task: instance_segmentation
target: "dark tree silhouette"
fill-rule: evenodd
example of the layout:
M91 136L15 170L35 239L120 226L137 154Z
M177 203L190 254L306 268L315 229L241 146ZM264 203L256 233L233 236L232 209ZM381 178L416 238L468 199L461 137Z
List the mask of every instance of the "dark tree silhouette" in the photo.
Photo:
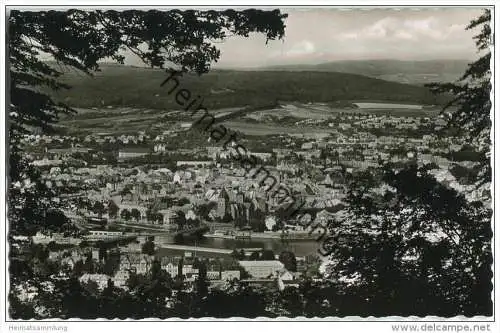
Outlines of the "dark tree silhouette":
M296 272L297 270L297 263L296 258L294 253L290 251L283 251L280 255L279 257L279 261L283 263L286 269L292 272Z
M255 251L254 253L253 251L249 257L249 260L255 261L260 259L260 255L259 252Z
M121 213L120 212L120 217L126 220L126 221L130 220L131 216L131 212L127 209L123 209Z
M174 220L177 225L178 229L179 230L183 230L186 226L186 220L185 213L182 211L177 211L177 215L175 219Z
M105 245L101 243L98 247L98 260L101 262L103 262L107 260L108 256L107 248Z
M491 244L492 231L490 225L491 211L480 202L468 202L463 195L437 181L425 168L410 163L400 170L395 170L394 165L385 165L381 179L368 172L351 179L347 200L349 204L348 217L330 224L331 235L321 246L331 254L330 276L337 279L353 279L358 289L352 293L369 300L370 313L380 315L397 314L406 315L490 315L492 310L491 297L491 265L492 261Z
M96 201L92 209L94 213L98 214L99 217L103 217L102 216L106 211L106 209L103 203L99 201Z
M207 266L206 262L202 261L198 261L196 264L192 264L194 268L198 269L198 276L195 283L197 291L198 296L202 297L207 295L208 293L208 288L209 284L207 280Z
M62 211L58 210L50 209L52 210L48 210L45 216L47 224L44 227L50 230L61 231L62 227L69 222L69 220Z
M231 253L231 257L237 260L244 260L245 258L245 254L243 250L237 251L236 249Z
M155 245L153 241L149 240L145 242L142 247L142 253L149 255L154 255L155 253Z
M138 209L134 208L131 211L131 217L135 219L137 222L141 218L141 214Z
M271 250L263 250L261 256L260 255L260 260L275 260L275 255L273 251Z
M115 201L110 200L108 204L108 213L110 217L115 218L116 218L119 210L119 207L113 202Z

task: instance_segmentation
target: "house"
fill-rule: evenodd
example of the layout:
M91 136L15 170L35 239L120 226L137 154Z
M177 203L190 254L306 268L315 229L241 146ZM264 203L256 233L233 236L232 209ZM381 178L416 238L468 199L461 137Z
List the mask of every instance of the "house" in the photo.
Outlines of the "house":
M220 280L221 278L221 272L217 271L207 271L207 280Z
M130 260L128 256L121 256L120 260L119 269L120 270L128 270L132 269L131 261Z
M329 174L327 174L325 178L322 182L318 183L321 185L329 186L331 187L333 186L333 182Z
M227 271L222 271L220 275L220 279L225 281L230 280L230 281L235 279L240 280L241 276L241 272L238 270L225 270Z
M182 177L180 173L178 172L176 172L173 178L173 183L176 184L180 184L182 179Z
M155 144L154 147L154 152L165 152L166 150L166 145L164 144Z
M276 148L272 150L276 155L278 160L284 158L289 155L290 155L292 151L291 149L286 149Z
M69 257L65 257L67 258L63 258L60 262L62 267L63 266L66 266L70 268L71 270L74 269L75 265L78 260L74 259L76 258Z
M145 221L147 216L146 215L147 209L146 207L130 203L119 203L117 204L118 208L118 211L117 216L121 218L122 218L122 212L126 210L127 211L131 214L133 212L137 211L139 215L140 216L131 217L131 219L134 218L138 218L137 222L144 221Z
M181 166L201 167L207 167L213 165L214 162L210 160L208 161L177 161L176 164L178 167Z
M124 232L114 231L113 231L91 230L90 230L88 235L85 235L84 238L85 240L92 241L107 240L116 239L124 236ZM98 258L97 256L93 256L93 258ZM97 251L96 254L98 253Z
M250 152L249 155L255 156L257 158L265 162L270 160L272 156L272 154L270 153L251 152Z
M115 275L112 279L114 283L115 286L121 288L125 287L128 280L130 276L130 271L126 270L118 270Z
M172 224L174 220L177 216L177 212L170 208L168 209L159 210L158 213L162 215L163 219L163 227L166 228L170 226L170 224Z
M294 153L298 156L300 156L307 160L311 160L313 158L320 158L321 154L321 151L316 149L315 150L299 151L298 151Z
M301 149L307 150L308 149L312 149L313 147L313 142L305 142L307 143L303 143L301 147Z
M199 273L199 269L193 267L193 265L183 265L182 270L183 274L186 278L186 281L193 281L197 278Z
M278 281L277 279L279 291L280 290L281 291L288 287L294 287L298 289L299 285L298 281L292 273L286 270L282 272L282 273L278 275Z
M91 256L91 258L95 261L99 261L100 257L99 259L99 250L96 248L92 248L91 252L90 250Z
M229 213L229 195L227 191L223 188L218 195L216 212L216 216L221 217L221 218L228 213Z
M171 258L165 257L161 259L161 269L166 271L172 278L175 278L178 274L179 271L178 262L177 260L172 260Z
M243 260L238 262L249 274L251 276L256 279L263 279L273 277L279 272L281 272L284 268L284 264L277 260L255 261L249 261Z
M141 256L140 256L139 260L134 263L133 265L135 268L137 274L147 274L150 270L152 263L152 261L153 257L151 256L143 255Z
M120 259L119 270L135 271L138 274L146 274L150 271L153 260L154 257L142 254L140 255L134 255L130 254L128 255L122 255Z
M142 157L147 155L151 153L150 149L148 148L137 148L133 147L135 148L127 148L123 149L118 152L118 159L121 160L131 159L133 158Z
M186 220L196 220L197 218L197 217L193 210L191 209L190 209L185 216Z
M107 275L103 274L92 274L84 273L79 279L80 283L87 283L90 281L96 282L98 286L98 288L102 290L103 289L107 287L108 281L111 278Z
M46 166L57 166L62 164L63 162L62 160L58 159L50 160L45 158L41 160L36 160L30 163L32 164L32 165L41 167Z

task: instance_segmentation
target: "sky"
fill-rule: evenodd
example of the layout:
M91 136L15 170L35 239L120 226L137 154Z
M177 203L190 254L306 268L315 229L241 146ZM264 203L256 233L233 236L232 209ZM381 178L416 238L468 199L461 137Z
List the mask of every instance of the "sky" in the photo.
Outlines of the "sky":
M271 41L266 45L265 35L252 33L249 37L231 37L216 46L221 50L221 57L213 68L246 68L296 64L315 64L332 61L347 60L372 60L377 59L414 60L437 60L441 59L464 60L475 60L478 56L473 38L479 31L464 30L470 21L481 15L482 9L473 7L451 8L428 8L357 8L353 9L325 8L304 9L306 8L280 9L289 15L285 22L285 36L283 40ZM144 66L141 60L130 52L124 51L126 65Z
M248 38L232 38L220 46L222 55L218 65L225 66L248 67L279 64L314 63L341 60L390 59L407 60L463 59L472 60L477 56L474 42L472 38L477 32L464 30L469 22L481 14L482 10L471 8L443 8L439 9L359 9L343 10L337 9L285 10L289 15L286 21L285 36L284 41L272 41L266 47L264 36L254 35Z
M334 9L330 8L312 9L282 9L289 15L286 21L285 35L284 40L269 42L266 46L264 36L255 34L247 38L233 37L218 45L222 53L219 62L213 67L254 67L285 64L312 64L331 61L345 60L392 59L402 60L475 59L477 55L472 37L478 32L464 30L469 22L480 15L482 10L478 8L447 8L427 8L415 9L411 8L393 9L386 8L372 9ZM126 63L135 64L136 60L128 54Z

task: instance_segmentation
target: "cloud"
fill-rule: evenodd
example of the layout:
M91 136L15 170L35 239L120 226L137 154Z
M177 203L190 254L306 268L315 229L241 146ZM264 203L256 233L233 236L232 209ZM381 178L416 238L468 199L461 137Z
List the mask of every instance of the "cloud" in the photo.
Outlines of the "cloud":
M370 25L356 30L349 31L339 34L337 38L341 40L349 40L353 39L362 40L412 40L416 41L428 39L439 41L445 40L453 34L460 33L464 30L465 25L456 24L448 25L441 22L431 15L430 17L419 19L405 19L390 17L386 17L377 21Z
M286 55L290 56L294 56L313 54L316 50L314 43L308 40L303 40L299 42L294 44L286 53Z
M398 24L398 20L394 18L387 17L374 23L373 25L369 26L365 29L364 33L367 37L376 39L381 38L385 38L392 34L395 28Z
M396 32L394 35L395 38L403 40L413 40L415 38L414 35L403 30Z
M265 38L259 34L251 34L249 38L237 37L231 38L220 45L222 56L217 66L241 66L248 67L278 64L317 63L337 60L356 59L390 59L413 60L440 59L474 59L477 55L473 37L478 31L463 30L469 22L481 14L481 10L465 8L443 9L431 8L427 9L382 9L360 10L356 9L346 10L328 9L306 10L289 10L286 25L286 34L284 40L265 43Z
M413 31L426 33L433 30L433 26L435 26L435 19L432 17L430 17L425 19L409 20L404 20L403 22L403 26Z

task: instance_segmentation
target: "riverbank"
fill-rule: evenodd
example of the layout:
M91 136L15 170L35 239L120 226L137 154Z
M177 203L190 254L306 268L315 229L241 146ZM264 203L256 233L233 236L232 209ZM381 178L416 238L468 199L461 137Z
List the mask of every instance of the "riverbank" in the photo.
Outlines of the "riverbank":
M234 240L239 239L257 239L255 240L264 239L270 239L292 241L308 241L315 240L317 236L305 231L303 232L290 232L286 233L278 232L253 232L249 233L244 236L240 236L236 234L226 234L208 233L204 235L205 238L226 239Z
M210 253L225 254L230 255L233 251L233 250L214 248L203 247L188 245L165 244L164 244L158 246L163 249L171 250L188 251L195 252Z

